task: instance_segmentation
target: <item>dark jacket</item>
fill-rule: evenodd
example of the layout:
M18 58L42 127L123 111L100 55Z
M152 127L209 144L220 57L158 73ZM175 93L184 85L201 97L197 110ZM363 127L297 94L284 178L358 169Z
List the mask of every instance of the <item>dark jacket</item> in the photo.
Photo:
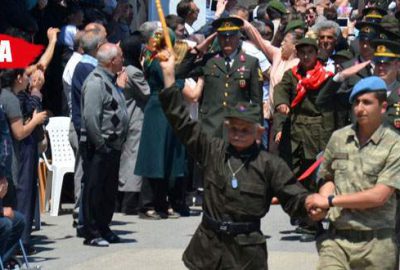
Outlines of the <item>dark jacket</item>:
M277 196L284 210L292 216L306 215L304 203L307 192L295 178L285 163L279 158L270 154L255 143L245 151L238 152L221 138L212 137L204 132L201 125L190 118L181 94L175 85L160 92L160 101L168 119L178 137L187 148L188 152L204 167L204 214L217 221L246 222L257 222L268 212L273 196ZM206 227L202 223L197 230L183 256L184 263L191 269L215 269L222 258L236 258L231 261L233 269L242 269L246 265L247 269L265 269L267 262L265 238L261 231L255 231L245 234L222 236ZM228 166L228 159L231 166L235 170L245 163L244 167L236 175L238 186L234 187L231 181L232 175Z
M177 78L182 79L190 77L204 76L205 80L199 111L199 118L202 123L204 131L212 136L223 137L223 124L227 106L234 106L239 102L250 102L259 104L262 109L262 87L258 60L240 51L234 59L229 71L227 70L224 57L221 52L208 54L203 57L202 61L194 63L194 56L189 55L177 69ZM263 117L260 113L260 124L263 123Z

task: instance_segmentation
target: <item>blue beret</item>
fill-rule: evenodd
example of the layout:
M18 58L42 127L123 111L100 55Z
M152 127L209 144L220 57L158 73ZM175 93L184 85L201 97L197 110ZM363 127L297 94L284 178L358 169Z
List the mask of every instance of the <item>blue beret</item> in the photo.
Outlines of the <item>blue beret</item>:
M387 91L387 86L385 82L380 78L376 76L372 76L359 80L353 88L351 93L350 96L349 101L352 105L356 96L362 93L368 92Z

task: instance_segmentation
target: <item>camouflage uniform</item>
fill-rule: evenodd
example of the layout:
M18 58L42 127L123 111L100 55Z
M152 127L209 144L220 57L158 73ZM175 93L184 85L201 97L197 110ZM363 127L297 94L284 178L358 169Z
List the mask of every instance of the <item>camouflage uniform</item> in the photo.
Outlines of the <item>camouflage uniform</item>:
M396 195L394 193L383 206L361 210L357 209L345 209L338 207L331 208L328 215L331 224L325 239L320 239L318 248L320 257L318 269L395 269L395 264L398 257L398 250L395 238ZM398 158L400 149L400 136L389 128L382 125L376 130L367 144L360 147L356 132L356 125L350 125L333 133L324 153L324 160L320 172L320 177L328 180L333 179L335 184L335 194L349 194L369 189L380 183L400 190L400 159Z

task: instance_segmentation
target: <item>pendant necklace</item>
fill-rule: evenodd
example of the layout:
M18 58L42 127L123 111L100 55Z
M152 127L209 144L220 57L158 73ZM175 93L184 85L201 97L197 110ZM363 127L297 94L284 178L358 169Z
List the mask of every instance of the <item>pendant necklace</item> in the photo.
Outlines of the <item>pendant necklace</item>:
M232 175L231 180L231 185L233 189L237 189L238 187L238 181L236 177L236 175L245 165L248 160L247 160L235 171L234 172L231 166L229 158L228 160L228 167Z

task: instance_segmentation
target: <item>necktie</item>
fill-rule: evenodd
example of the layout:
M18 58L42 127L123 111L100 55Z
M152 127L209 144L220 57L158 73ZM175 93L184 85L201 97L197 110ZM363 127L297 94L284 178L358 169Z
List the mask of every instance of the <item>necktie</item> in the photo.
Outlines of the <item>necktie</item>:
M230 70L230 60L231 60L229 56L225 57L226 70L229 72Z

